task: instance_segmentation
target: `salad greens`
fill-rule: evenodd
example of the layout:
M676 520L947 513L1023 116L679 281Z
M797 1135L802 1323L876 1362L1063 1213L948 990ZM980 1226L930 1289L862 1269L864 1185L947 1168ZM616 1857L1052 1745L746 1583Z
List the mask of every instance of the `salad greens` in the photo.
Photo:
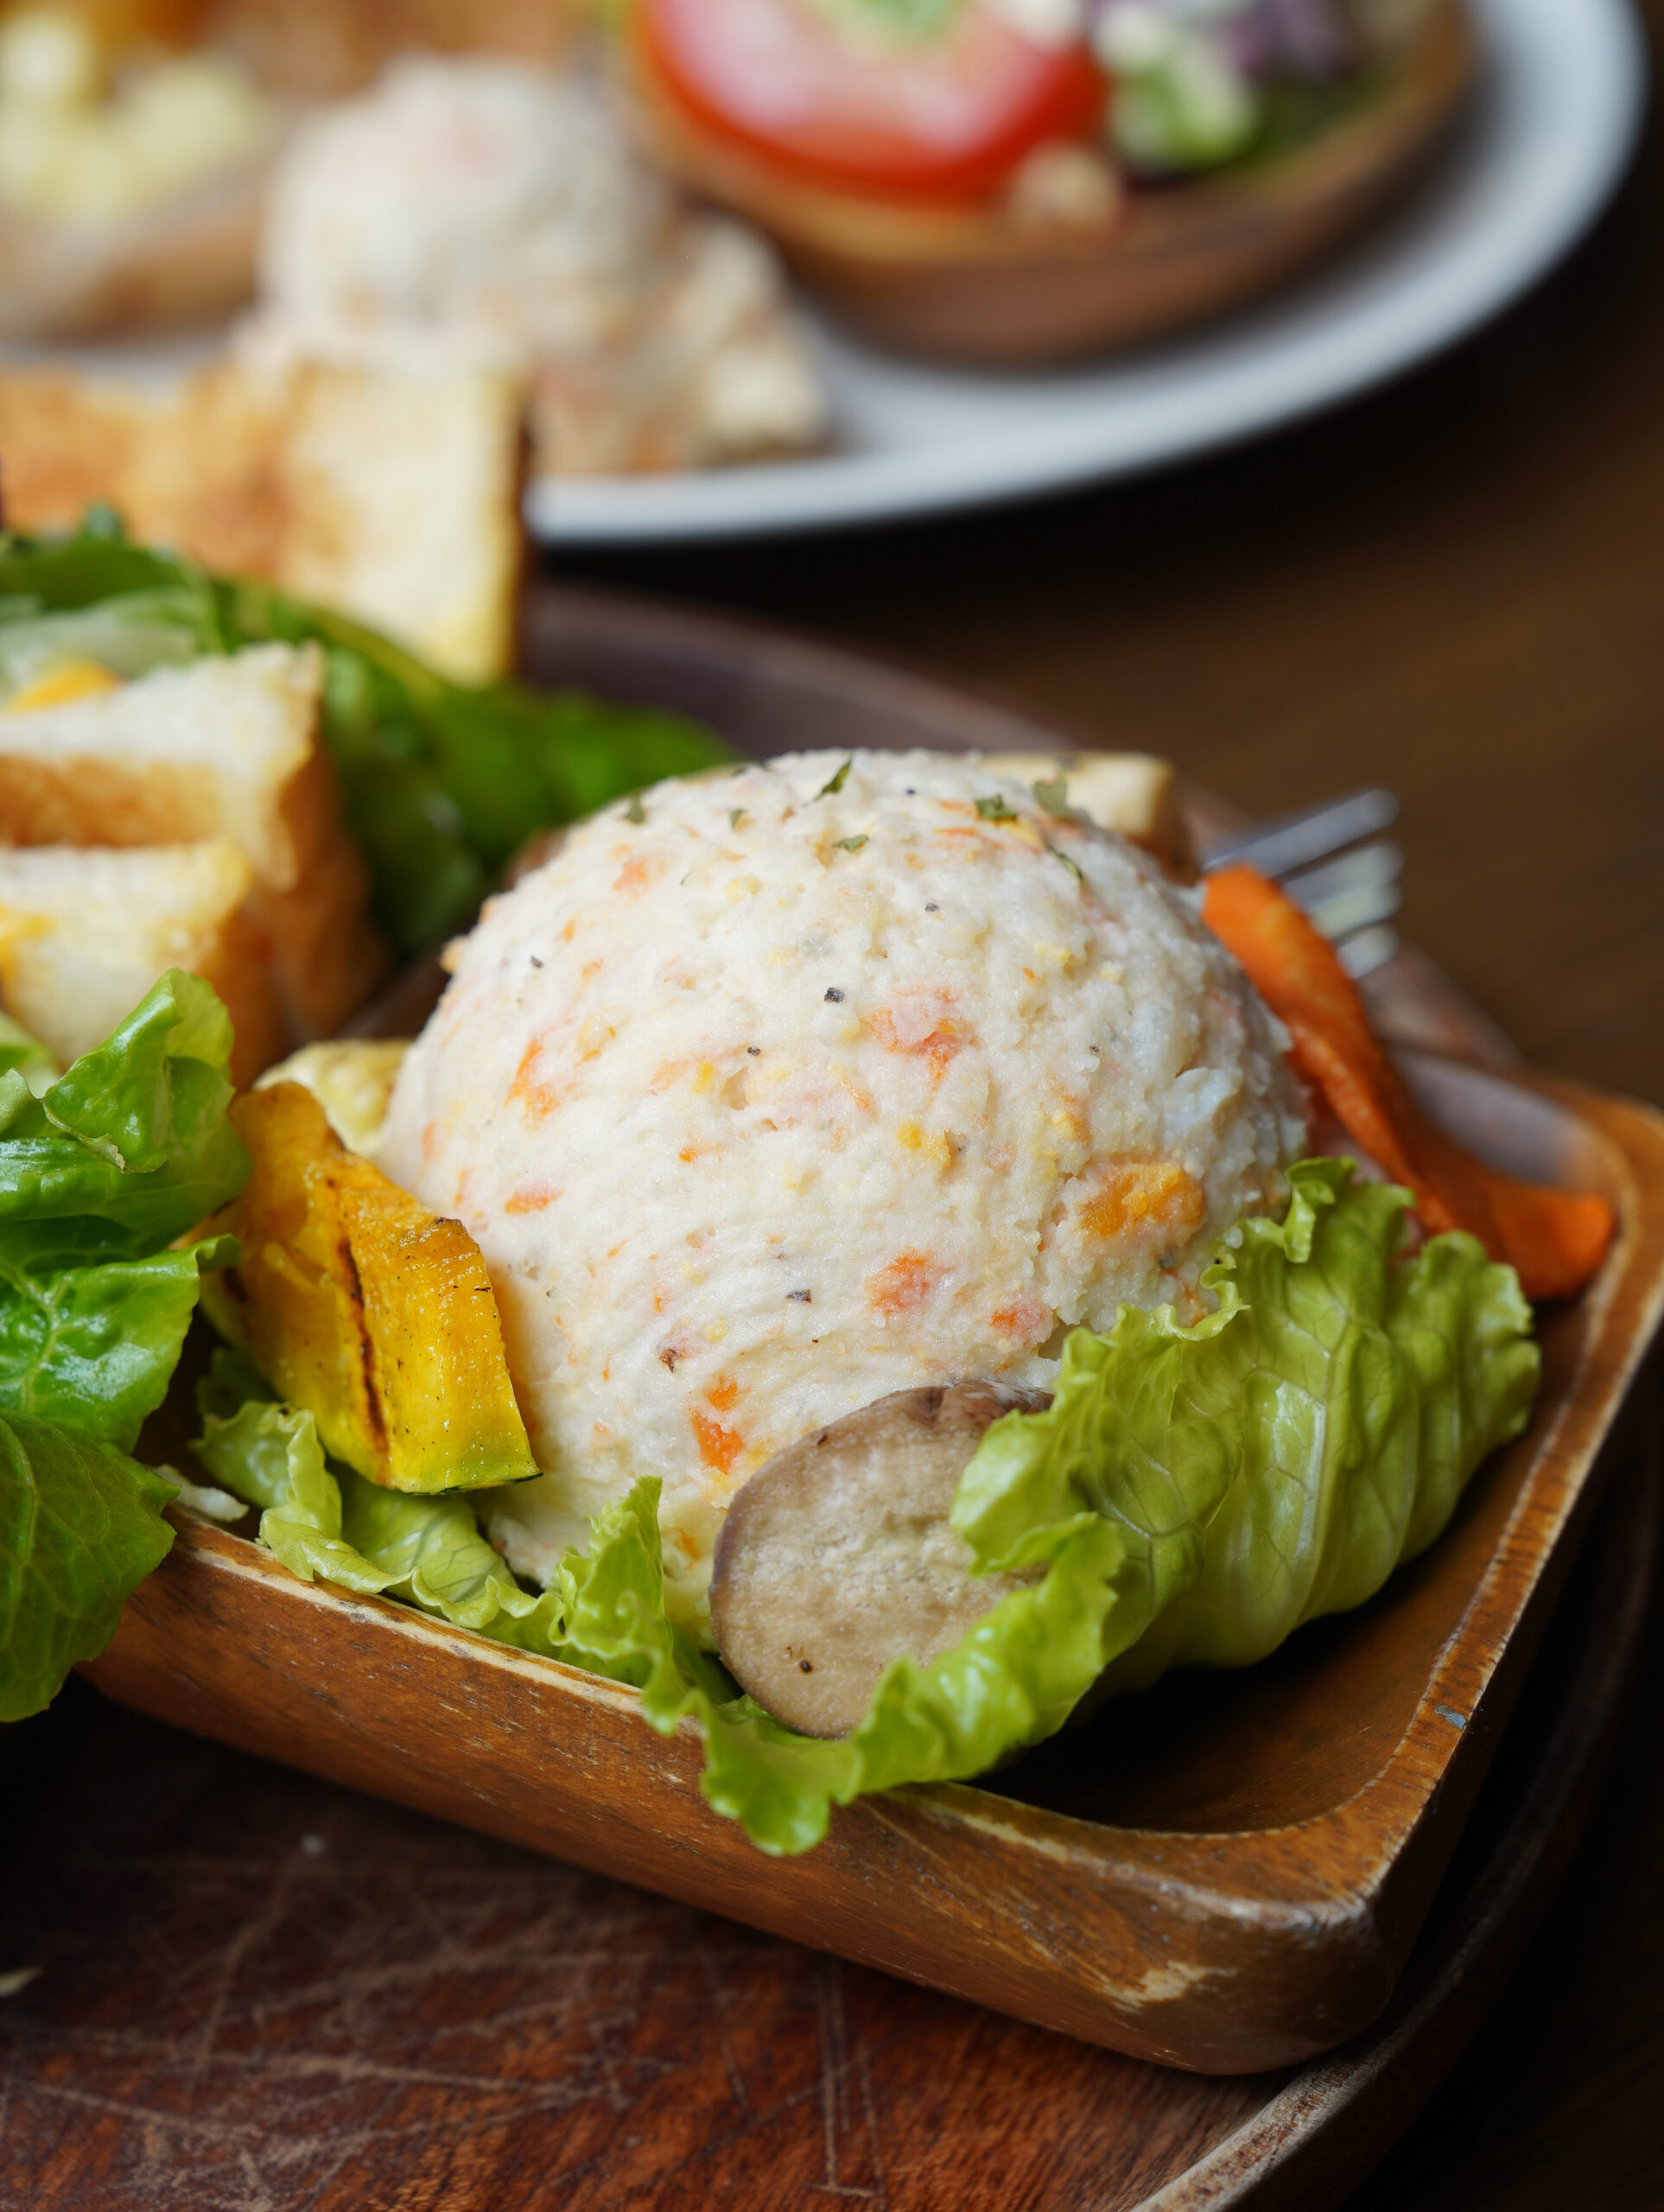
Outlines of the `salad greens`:
M166 1553L173 1538L160 1514L176 1486L129 1457L143 1421L164 1397L198 1299L200 1271L236 1256L231 1239L172 1249L176 1238L241 1188L249 1162L226 1118L232 1024L213 990L197 978L170 970L109 1039L34 1094L28 1077L46 1057L11 1024L1 1041L0 1133L0 1719L15 1720L49 1702L71 1665L104 1648L130 1591Z
M108 511L94 511L73 536L39 539L0 536L0 697L56 661L87 657L124 676L270 640L317 643L325 652L324 733L333 759L348 823L371 868L377 917L399 953L419 951L467 921L506 860L533 831L584 815L634 788L731 757L727 748L702 728L670 713L607 704L578 692L540 693L516 684L466 685L445 679L416 657L359 624L264 586L213 579L186 558L130 543Z
M769 1852L797 1853L820 1840L832 1804L898 1783L974 1776L1056 1730L1089 1698L1146 1682L1175 1662L1248 1663L1316 1615L1358 1604L1443 1529L1479 1459L1526 1424L1540 1367L1518 1281L1465 1234L1435 1237L1411 1260L1397 1259L1408 1193L1354 1182L1349 1163L1317 1160L1291 1170L1292 1199L1283 1221L1246 1220L1228 1236L1206 1279L1218 1309L1194 1325L1125 1308L1107 1336L1073 1333L1051 1409L995 1422L962 1476L953 1516L981 1572L1045 1567L927 1667L902 1657L885 1673L864 1721L840 1742L804 1738L775 1722L670 1626L664 1612L655 1480L645 1478L594 1521L587 1553L570 1551L540 1597L524 1592L480 1532L466 1497L396 1497L325 1462L308 1415L275 1405L246 1368L222 1354L204 1391L202 1459L218 1484L263 1508L262 1536L298 1573L401 1596L435 1616L638 1687L647 1720L665 1732L690 1715L706 1737L705 1796Z
M174 1537L161 1512L175 1491L165 1476L141 1465L111 1445L70 1426L15 1414L0 1417L0 1722L20 1720L50 1703L73 1665L101 1651L116 1630L125 1599L168 1553Z

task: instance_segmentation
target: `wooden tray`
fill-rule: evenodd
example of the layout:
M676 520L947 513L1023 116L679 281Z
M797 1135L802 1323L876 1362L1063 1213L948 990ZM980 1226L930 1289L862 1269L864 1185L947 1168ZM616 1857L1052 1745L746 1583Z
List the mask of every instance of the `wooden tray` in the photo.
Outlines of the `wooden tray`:
M92 1679L117 1699L186 1726L1131 2054L1214 2072L1286 2065L1356 2034L1387 2003L1465 1820L1599 1487L1625 1400L1664 1304L1664 1119L1639 1106L1422 1058L1415 1074L1444 1117L1508 1166L1606 1188L1618 1204L1622 1235L1600 1278L1574 1306L1545 1317L1546 1383L1532 1431L1482 1472L1449 1535L1362 1612L1306 1630L1267 1665L1238 1675L1182 1676L1053 1743L987 1786L918 1789L852 1808L806 1859L765 1861L698 1797L696 1737L666 1745L643 1726L630 1692L429 1622L407 1609L302 1586L247 1540L187 1523L173 1556L138 1594ZM605 663L627 659L628 608L571 595L547 603L534 630L545 671L707 713L739 741L776 749L795 743L1057 744L1058 734L986 704L810 646L687 617L638 614L633 683L608 681ZM1457 1017L1432 986L1419 995L1449 1027Z
M7 2084L0 2202L75 2212L177 2212L181 2203L277 2212L542 2212L553 2193L569 2212L810 2212L833 2196L904 2212L1325 2212L1375 2162L1494 1999L1567 1863L1607 1758L1644 1622L1659 1500L1656 1432L1648 1460L1625 1460L1581 1552L1451 1867L1388 2012L1353 2044L1296 2070L1211 2078L1148 2065L1001 2017L147 1721L77 1690L0 1745L10 1839L0 1913L0 1961L41 1971L0 2008L0 2070ZM1639 1713L1623 1732L1631 1760L1651 1751Z

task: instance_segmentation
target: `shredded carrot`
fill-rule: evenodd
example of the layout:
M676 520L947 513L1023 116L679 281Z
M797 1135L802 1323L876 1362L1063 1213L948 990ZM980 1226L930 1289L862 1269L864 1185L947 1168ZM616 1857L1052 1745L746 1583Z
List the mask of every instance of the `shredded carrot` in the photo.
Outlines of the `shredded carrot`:
M1080 1211L1083 1225L1089 1234L1103 1238L1119 1238L1148 1225L1159 1234L1189 1234L1199 1227L1206 1216L1206 1198L1201 1185L1178 1164L1158 1160L1112 1163L1103 1170L1098 1188Z
M536 1182L519 1186L505 1198L503 1210L505 1214L517 1215L541 1211L553 1203L560 1193L546 1183Z
M989 1315L992 1327L1024 1344L1041 1343L1050 1334L1053 1323L1052 1310L1027 1292L1020 1292Z
M1615 1212L1605 1197L1524 1183L1484 1164L1439 1129L1423 1111L1370 1028L1361 996L1331 944L1280 889L1250 867L1238 863L1221 868L1204 880L1204 918L1291 1033L1294 1063L1350 1136L1390 1178L1410 1187L1428 1230L1465 1230L1478 1236L1492 1257L1515 1266L1527 1294L1534 1298L1571 1295L1599 1266L1615 1230Z
M695 1410L689 1414L702 1463L725 1476L731 1471L734 1460L744 1448L744 1439L738 1432L727 1428Z
M937 1269L927 1255L916 1250L904 1250L869 1279L866 1286L871 1307L888 1319L894 1319L928 1302L936 1284Z

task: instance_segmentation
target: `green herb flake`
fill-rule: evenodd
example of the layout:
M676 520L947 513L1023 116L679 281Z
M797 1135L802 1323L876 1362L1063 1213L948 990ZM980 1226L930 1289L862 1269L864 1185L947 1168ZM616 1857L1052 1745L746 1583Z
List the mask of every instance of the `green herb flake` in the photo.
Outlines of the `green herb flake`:
M1043 809L1055 818L1062 818L1068 814L1068 778L1061 771L1054 779L1037 779L1032 786L1033 796Z
M1061 861L1074 875L1078 881L1084 881L1082 870L1073 859L1048 841L1045 841L1048 852Z
M746 817L747 810L742 807L735 807L729 810L730 829L737 830L740 824Z
M859 852L869 840L867 835L858 835L836 841L837 849L852 853Z
M976 799L975 803L977 814L982 820L999 823L1017 821L1019 817L1009 806L1002 796L995 794Z
M816 795L816 800L841 792L853 765L853 756L850 756Z
M647 818L638 794L632 794L625 810L625 819L633 824L641 826Z

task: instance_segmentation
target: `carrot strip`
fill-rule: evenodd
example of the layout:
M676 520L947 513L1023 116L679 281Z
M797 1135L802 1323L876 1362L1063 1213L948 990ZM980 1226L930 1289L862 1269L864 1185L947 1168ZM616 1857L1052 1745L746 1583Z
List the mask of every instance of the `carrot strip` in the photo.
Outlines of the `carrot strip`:
M1465 1230L1477 1236L1493 1258L1514 1265L1528 1297L1570 1296L1587 1281L1604 1258L1616 1226L1611 1204L1597 1192L1574 1193L1520 1181L1482 1162L1439 1129L1421 1109L1369 1026L1362 998L1332 946L1288 896L1256 870L1237 862L1205 878L1203 912L1206 925L1234 956L1291 1034L1294 1063L1350 1136L1392 1179L1410 1187L1428 1230Z

